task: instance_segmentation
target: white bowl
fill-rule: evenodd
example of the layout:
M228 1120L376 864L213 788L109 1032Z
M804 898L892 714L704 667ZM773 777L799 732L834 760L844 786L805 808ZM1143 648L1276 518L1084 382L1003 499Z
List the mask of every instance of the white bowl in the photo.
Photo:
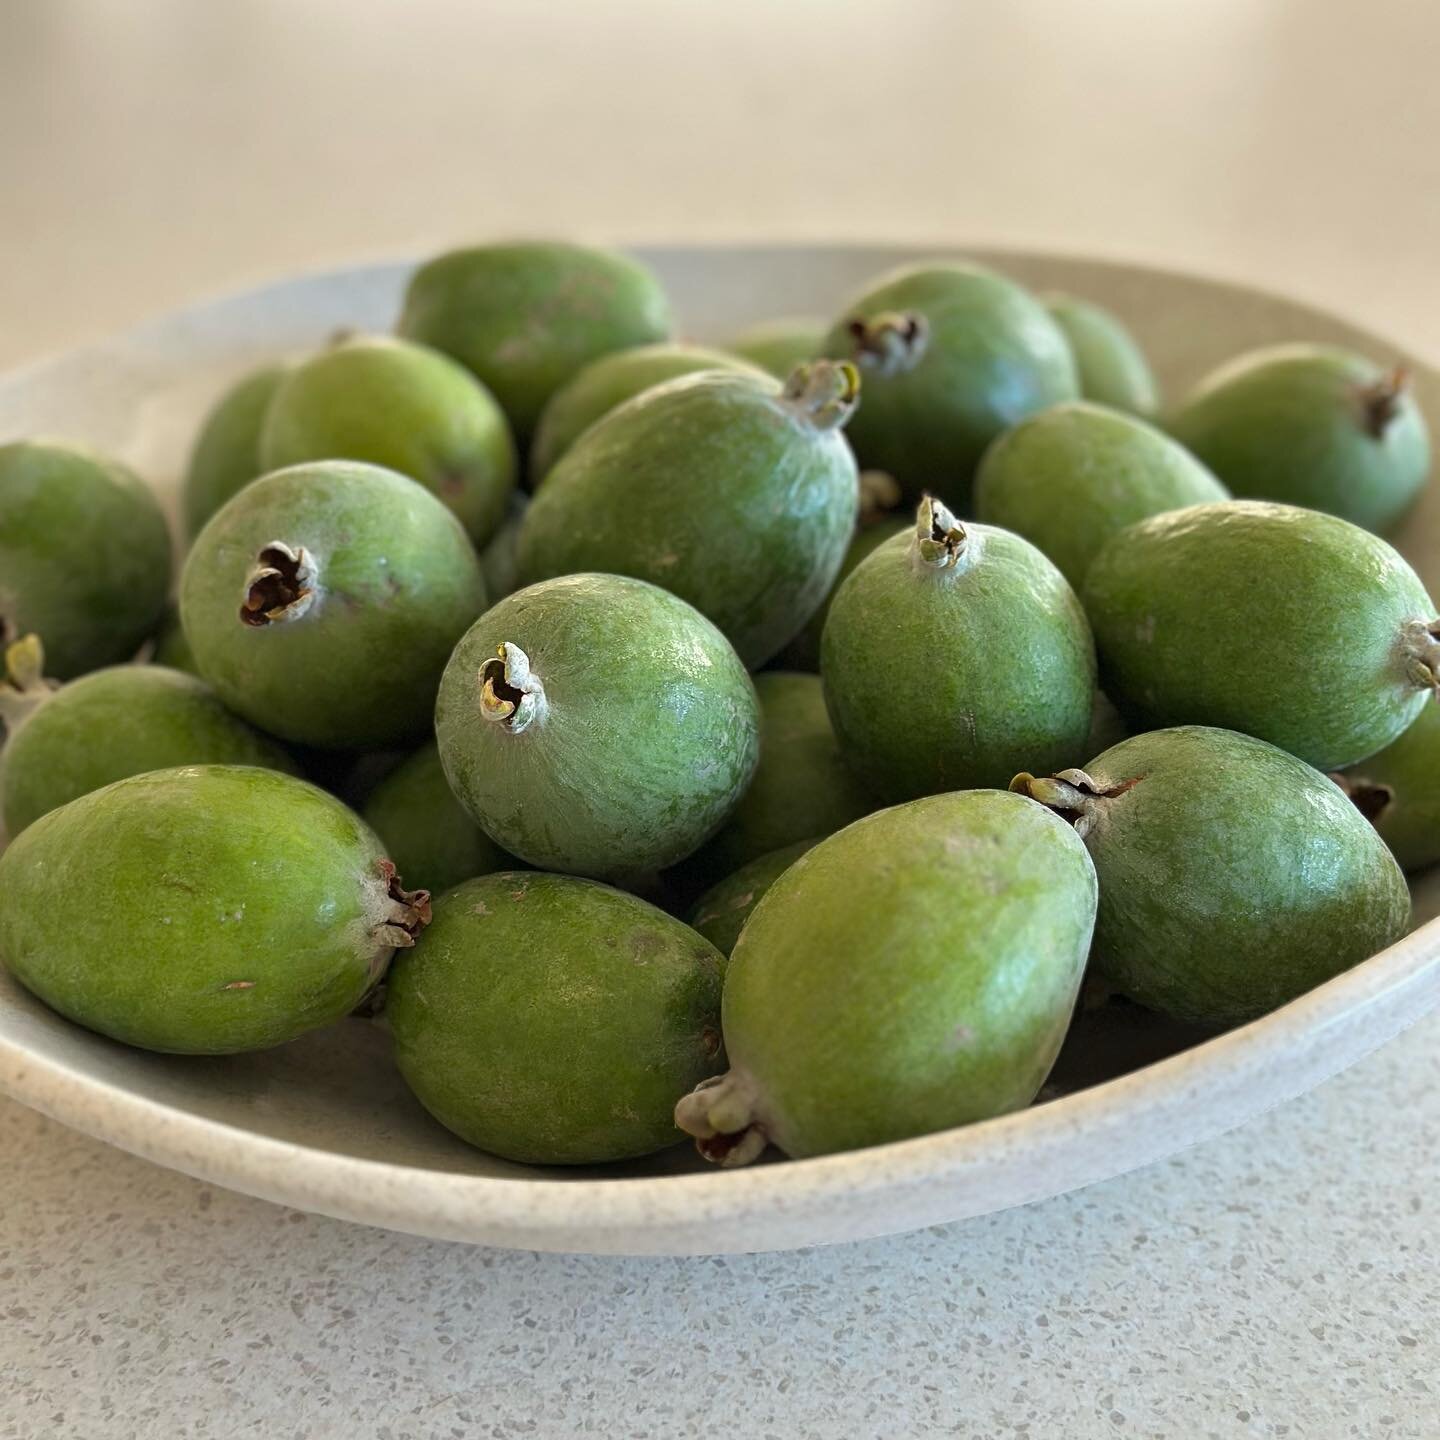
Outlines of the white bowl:
M1440 874L1416 886L1417 928L1402 942L1257 1023L1171 1054L1194 1039L1134 1011L1100 1012L1056 1074L1061 1097L988 1123L855 1153L728 1172L698 1170L684 1146L623 1173L526 1169L471 1151L429 1119L396 1077L379 1027L353 1020L263 1055L185 1060L133 1051L64 1022L0 975L0 1090L92 1135L198 1177L293 1206L414 1233L487 1244L558 1251L687 1254L788 1248L892 1233L1018 1205L1126 1172L1226 1129L1315 1085L1386 1041L1440 1000ZM200 414L226 381L263 357L314 346L338 327L389 328L409 266L396 263L296 279L165 316L117 338L0 380L0 439L41 432L81 439L129 459L170 495ZM1440 376L1387 342L1336 318L1256 290L1134 266L1008 252L978 255L1031 285L1070 290L1116 308L1137 330L1172 396L1210 365L1254 344L1293 339L1345 342L1386 361L1407 360L1428 413L1440 420ZM641 253L662 274L689 334L715 339L766 315L832 312L853 287L884 267L923 256L914 250L814 246L789 249L662 249ZM1435 594L1440 576L1440 502L1433 487L1399 542Z

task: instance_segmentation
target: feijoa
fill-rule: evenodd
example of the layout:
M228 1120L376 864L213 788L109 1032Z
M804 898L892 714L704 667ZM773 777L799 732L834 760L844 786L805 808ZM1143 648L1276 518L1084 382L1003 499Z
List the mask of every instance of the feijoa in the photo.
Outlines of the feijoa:
M437 1120L467 1141L494 1154L533 1164L591 1164L646 1155L680 1140L672 1118L674 1097L720 1067L719 1011L723 958L701 935L637 897L585 879L511 870L468 881L439 897L424 940L391 969L386 1008L399 1068L415 1094Z
M457 644L441 683L435 722L443 768L456 796L496 844L538 867L603 878L627 878L673 864L696 849L731 813L749 783L758 759L759 719L754 686L731 646L712 624L682 600L645 582L619 576L584 574L556 579L515 592L490 609Z
M409 284L399 325L400 334L445 352L469 368L499 400L521 445L527 445L548 398L589 362L608 352L667 339L670 327L669 306L655 275L632 259L610 251L569 244L544 242L486 245L446 253L421 266Z
M1407 930L1411 903L1401 870L1373 829L1334 782L1275 745L1228 730L1187 725L1130 737L1084 766L1044 780L1022 773L1013 785L1073 821L1095 864L1101 891L1092 958L1102 975L1128 997L1180 1020L1207 1025L1236 1025L1265 1014L1391 944Z
M1083 595L1100 654L1102 687L1137 730L1192 723L1234 729L1269 740L1323 770L1348 766L1390 743L1415 719L1440 677L1440 624L1432 601L1412 569L1386 542L1353 524L1315 511L1264 502L1235 500L1172 511L1131 525L1105 543L1087 573Z
M1158 389L1148 361L1134 336L1117 316L1099 305L1064 294L1051 294L1043 297L1046 308L1065 334L1075 360L1081 395L1085 399L1144 417L1153 417L1159 406Z
M172 601L166 607L153 640L150 663L195 675L199 674L188 640L185 636L179 613L178 605Z
M690 912L689 923L724 955L730 955L747 919L772 885L799 857L814 846L820 837L813 837L790 844L753 859L709 889L696 901Z
M1028 1105L1044 1082L1065 1034L1083 974L1096 910L1096 872L1073 828L1021 796L976 789L928 797L870 815L816 845L784 871L751 915L729 960L722 1011L730 1071L680 1101L675 1118L710 1159L745 1164L770 1142L796 1158L880 1144L980 1120Z
M529 502L528 494L517 489L512 495L505 518L488 543L480 552L480 563L484 575L487 597L492 604L517 589L517 552L520 531Z
M857 517L857 466L840 430L857 401L854 368L819 362L794 374L783 388L760 374L701 372L664 383L624 403L587 431L552 470L527 513L519 541L519 572L523 584L585 570L628 575L666 587L710 617L752 669L762 664L796 634L825 597L837 573Z
M1207 464L1237 497L1277 501L1322 510L1381 533L1391 530L1412 504L1426 480L1430 465L1430 435L1403 367L1384 368L1355 353L1335 347L1296 344L1271 347L1242 355L1205 378L1169 421L1172 433Z
M33 633L43 641L49 673L61 680L131 658L159 623L170 583L171 541L159 505L142 480L124 466L74 445L31 440L0 446L0 647Z
M346 1015L381 977L395 948L410 945L428 915L428 896L404 891L371 830L339 801L303 781L266 768L199 765L132 776L78 798L36 820L0 855L0 960L20 982L58 1012L93 1030L144 1049L217 1055L272 1047Z
M198 537L185 563L180 590L182 621L201 672L229 707L262 728L287 740L323 748L375 747L421 734L428 724L438 681L453 645L485 605L479 561L459 521L437 498L413 480L377 466L332 460L287 468L256 480L217 513Z
M798 366L821 356L829 325L822 317L788 316L761 322L746 328L727 342L725 348L765 370L777 379L784 381Z
M1332 776L1379 833L1399 863L1407 870L1419 870L1440 861L1440 705L1428 704L1397 740L1359 764Z
M944 505L927 497L920 503L913 532L887 541L859 566L836 592L822 638L821 668L825 697L842 753L859 776L880 795L892 801L948 790L1007 784L1027 746L1055 757L1075 756L1089 731L1095 686L1095 653L1081 605L1058 569L1027 541L1002 529L957 521Z
M1038 413L1001 435L985 453L976 476L975 511L981 521L1012 530L1034 543L1057 565L1072 585L1079 587L1091 561L1108 538L1133 522L1171 509L1228 499L1228 490L1183 447L1156 428L1135 417L1089 402L1069 402Z

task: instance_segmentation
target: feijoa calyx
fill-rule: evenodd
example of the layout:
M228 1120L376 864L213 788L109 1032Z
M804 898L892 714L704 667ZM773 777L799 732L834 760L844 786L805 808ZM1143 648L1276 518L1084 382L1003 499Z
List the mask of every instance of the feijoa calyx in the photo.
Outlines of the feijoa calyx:
M1391 744L1362 762L1331 776L1372 824L1405 870L1418 870L1440 862L1440 705L1425 704L1416 720Z

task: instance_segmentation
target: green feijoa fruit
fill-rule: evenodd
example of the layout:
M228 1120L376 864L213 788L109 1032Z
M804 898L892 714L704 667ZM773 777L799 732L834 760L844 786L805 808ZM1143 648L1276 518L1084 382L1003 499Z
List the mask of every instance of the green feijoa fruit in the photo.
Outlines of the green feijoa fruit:
M1012 281L979 267L959 263L910 266L881 278L848 305L826 339L824 354L854 362L862 374L864 400L850 428L850 438L861 464L890 472L912 499L929 490L962 513L968 506L973 473L986 446L1002 431L1034 412L1079 395L1075 364L1063 332L1041 303Z
M1130 737L1086 765L1044 780L1022 773L1012 784L1073 821L1095 864L1101 891L1092 958L1104 978L1128 997L1182 1021L1221 1026L1243 1023L1276 1008L1398 940L1408 928L1411 901L1400 868L1367 821L1334 783L1302 761L1269 743L1228 730L1188 725Z
M409 284L399 325L400 334L445 352L469 368L497 397L522 445L528 445L543 408L553 393L589 362L609 352L667 339L670 329L669 306L654 274L633 260L613 252L570 244L545 242L486 245L445 253L419 268Z
M530 499L522 490L513 493L504 519L489 542L480 552L480 561L485 581L487 596L492 604L517 589L517 551L520 531Z
M1081 395L1086 399L1145 417L1154 416L1159 406L1159 393L1151 368L1138 342L1118 317L1098 305L1065 294L1051 294L1043 297L1046 308L1065 334L1075 360Z
M802 855L818 843L818 836L790 844L753 859L705 892L691 909L689 923L724 955L730 955L749 916L776 880Z
M370 748L420 735L429 723L438 681L453 645L485 606L484 582L475 552L456 516L420 484L387 469L343 460L290 467L255 481L219 511L197 538L184 567L180 590L182 620L201 672L229 707L262 728L289 741L324 748Z
M800 839L822 837L875 810L880 804L843 760L828 714L819 675L771 670L753 677L760 708L760 761L746 793L718 833L691 858L686 867L709 883L728 875L751 860Z
M385 336L360 336L341 340L294 368L275 391L265 417L260 446L263 472L311 461L347 459L380 465L415 479L453 511L477 546L483 546L500 526L516 482L517 456L504 413L486 388L452 358L428 347Z
M153 648L150 655L150 663L198 675L199 671L180 619L178 605L173 601L166 606L153 640Z
M371 791L362 815L381 838L389 856L408 883L438 893L462 881L513 865L514 861L489 839L451 792L445 777L435 742L422 747L382 779Z
M18 724L6 719L10 732L0 756L0 819L6 832L13 838L41 816L75 798L129 776L186 765L211 764L260 766L295 773L296 766L285 750L228 711L206 684L192 675L154 665L128 665L93 671L52 692L39 691L38 701ZM21 682L7 693L0 689L0 714L13 697L24 697L24 681L12 665L12 678Z
M835 594L822 639L821 668L825 696L842 754L875 793L894 801L947 790L1007 784L1028 747L1054 757L1077 755L1090 728L1095 684L1095 652L1080 604L1059 570L1027 541L1002 529L956 521L944 505L927 497L921 502L913 532L887 541L862 563Z
M1346 771L1331 775L1366 817L1371 821L1400 864L1407 870L1419 870L1440 861L1440 705L1425 705L1416 721L1386 748Z
M1129 736L1130 732L1117 708L1102 691L1097 690L1094 700L1091 728L1084 747L1084 754L1088 756L1095 755L1110 748Z
M153 494L135 474L117 463L70 444L42 441L20 441L0 447L0 646L34 633L43 641L50 673L61 680L131 658L160 621L169 585L172 549L166 523Z
M219 508L267 468L260 459L260 435L270 401L290 370L289 362L277 362L249 371L221 395L205 418L192 451L182 486L181 509L186 533L193 538Z
M1015 531L1039 547L1057 565L1072 585L1079 587L1091 561L1105 541L1131 523L1165 511L1230 498L1224 486L1182 446L1145 421L1089 402L1068 402L1033 415L999 437L985 453L975 479L975 512L981 521Z
M678 343L661 343L612 352L589 363L551 396L539 420L529 455L529 473L533 482L539 484L571 445L588 427L627 400L662 382L705 370L738 370L751 373L758 368L736 355L717 349Z
M857 520L858 470L840 429L855 408L855 369L821 361L793 375L783 388L759 374L702 372L667 382L627 401L587 431L553 469L527 512L519 540L519 575L524 584L583 570L622 574L659 584L693 605L723 630L748 666L758 668L795 635L828 594Z
M1075 831L1041 806L1002 791L978 790L928 797L870 815L816 845L782 873L751 915L730 958L721 1013L730 1071L679 1102L675 1117L709 1158L732 1165L756 1158L768 1141L795 1158L861 1148L977 1121L1030 1104L1046 1078L1066 1032L1083 974L1096 910L1095 870Z
M827 321L820 317L797 316L775 318L746 328L726 343L726 349L760 367L782 382L799 366L821 356L829 326Z
M1234 729L1271 741L1321 769L1344 768L1386 746L1414 720L1440 677L1440 620L1419 578L1385 541L1343 520L1308 510L1270 503L1232 500L1162 514L1128 527L1105 544L1088 571L1082 594L1099 649L1102 687L1136 730L1195 723Z
M507 1159L535 1164L593 1164L648 1155L681 1139L672 1118L675 1097L720 1066L719 1012L723 958L701 935L641 899L592 881L561 875L510 871L466 881L439 898L424 941L392 968L385 1007L399 1068L415 1094L437 1120L468 1142Z
M749 676L725 637L691 606L655 586L617 575L567 576L518 591L491 608L458 643L441 682L435 724L444 771L456 796L496 843L535 866L607 879L622 879L670 866L695 850L732 812L755 771L759 747L758 703Z
M1299 343L1263 349L1239 357L1205 378L1170 420L1170 429L1240 497L1278 501L1325 511L1380 533L1393 528L1422 489L1430 468L1430 437L1403 368L1385 370L1351 351Z
M403 890L375 835L345 805L305 782L266 768L204 765L134 775L81 797L35 821L0 855L0 960L21 983L63 1016L128 1044L165 1052L223 1054L272 1047L347 1015L381 977L396 946L409 946L428 916L428 896Z

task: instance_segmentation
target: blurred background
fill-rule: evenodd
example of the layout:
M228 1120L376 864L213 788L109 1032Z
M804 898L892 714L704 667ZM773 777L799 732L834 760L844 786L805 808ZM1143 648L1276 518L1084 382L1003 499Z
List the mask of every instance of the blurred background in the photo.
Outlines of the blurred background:
M611 241L867 239L1006 244L1145 260L1281 287L1440 356L1440 9L1428 0L903 0L607 0L4 0L0 5L0 366L118 328L157 309L296 270L404 254L475 237L552 234Z

